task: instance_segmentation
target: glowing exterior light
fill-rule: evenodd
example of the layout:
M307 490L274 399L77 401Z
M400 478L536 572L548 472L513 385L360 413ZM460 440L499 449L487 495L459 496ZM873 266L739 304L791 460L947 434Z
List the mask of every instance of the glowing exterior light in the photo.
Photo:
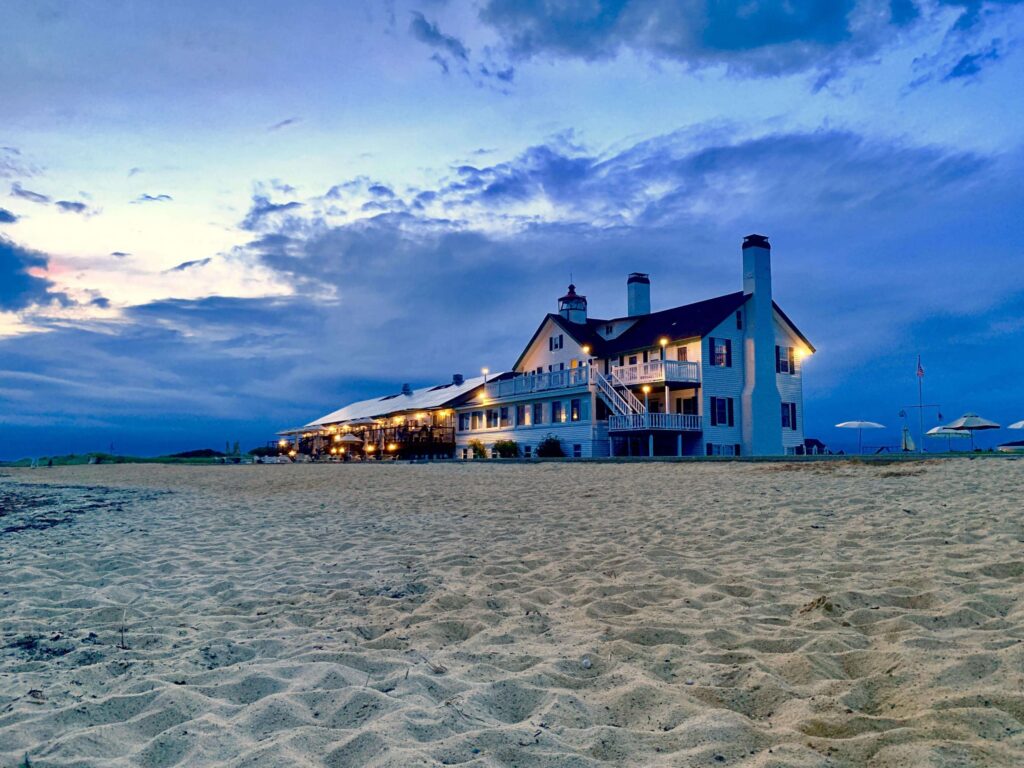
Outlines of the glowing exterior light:
M297 455L297 451L293 449L287 454L291 457L295 457Z
M341 439L341 435L337 434L335 434L333 438L334 442L340 442L342 438Z
M646 395L651 391L651 387L649 385L645 384L641 388L644 394Z
M666 337L660 337L659 342L660 346L665 347L669 343L669 339Z
M489 374L490 372L489 368L485 367L481 369L481 373L485 376Z
M582 353L585 355L589 355L591 351L591 349L590 345L583 345L581 349Z
M278 443L279 447L284 447L288 445L288 441L284 439L280 439Z
M339 450L335 447L330 448L330 452L332 455L337 454L337 450Z
M427 416L427 413L423 412L419 412L415 414L415 418L418 420L425 420Z
M371 444L366 446L366 453L370 453L374 452L375 448L375 446Z

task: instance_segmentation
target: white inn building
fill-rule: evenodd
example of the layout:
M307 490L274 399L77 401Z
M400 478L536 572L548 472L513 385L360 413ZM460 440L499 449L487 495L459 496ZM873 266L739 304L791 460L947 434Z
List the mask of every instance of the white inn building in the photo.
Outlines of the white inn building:
M773 300L770 245L763 235L748 235L742 243L742 290L695 303L651 312L651 282L647 274L633 273L627 279L627 315L606 320L590 317L586 298L571 285L558 302L558 312L545 316L510 371L479 380L416 391L406 388L400 394L354 404L301 428L280 433L295 438L295 450L317 453L359 426L346 427L345 414L358 414L369 456L411 455L401 435L439 429L429 443L434 454L469 459L481 453L491 456L510 449L512 441L522 457L536 456L539 444L553 437L567 457L648 456L769 456L804 452L803 361L815 348ZM458 397L438 397L438 407L432 410L418 393L443 393L447 390Z

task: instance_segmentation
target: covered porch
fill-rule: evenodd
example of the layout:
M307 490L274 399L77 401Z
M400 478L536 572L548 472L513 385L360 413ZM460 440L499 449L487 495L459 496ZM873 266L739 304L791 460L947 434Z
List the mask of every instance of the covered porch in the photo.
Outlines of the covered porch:
M454 458L455 444L454 410L442 409L351 420L346 423L313 425L280 433L279 448L294 459L300 455L315 461L329 461Z

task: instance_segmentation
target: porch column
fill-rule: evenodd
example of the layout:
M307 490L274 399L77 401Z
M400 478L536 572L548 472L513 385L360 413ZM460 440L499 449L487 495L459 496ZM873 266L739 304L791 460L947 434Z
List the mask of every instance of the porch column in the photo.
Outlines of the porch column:
M680 457L683 455L682 451L683 439L681 433L677 435L677 456Z
M649 435L648 445L649 449L649 456L652 457L654 456L654 436L653 432L650 432Z

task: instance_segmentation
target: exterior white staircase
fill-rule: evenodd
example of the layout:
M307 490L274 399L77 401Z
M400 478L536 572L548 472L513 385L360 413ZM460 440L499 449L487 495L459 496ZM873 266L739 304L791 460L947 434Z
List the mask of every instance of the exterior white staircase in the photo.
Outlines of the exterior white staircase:
M592 368L593 378L598 394L613 413L619 416L630 416L646 414L647 410L642 402L613 374L606 376L600 373L596 368Z

